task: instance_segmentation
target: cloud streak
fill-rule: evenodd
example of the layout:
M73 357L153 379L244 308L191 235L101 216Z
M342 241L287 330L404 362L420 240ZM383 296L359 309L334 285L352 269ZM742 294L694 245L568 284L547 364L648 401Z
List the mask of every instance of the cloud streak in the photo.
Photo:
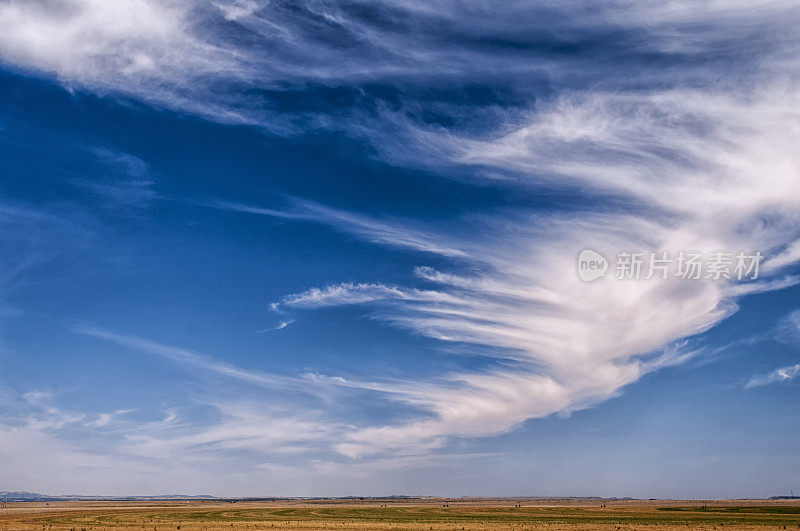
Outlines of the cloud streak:
M754 375L744 387L748 389L755 387L763 386L792 380L800 376L800 364L790 365L792 366L780 367L766 374Z
M257 371L250 371L183 348L165 345L133 336L119 334L101 329L89 327L80 327L73 330L77 333L111 342L126 347L163 357L178 363L185 367L189 367L254 385L269 387L283 387L296 384L300 381L289 377L278 376Z
M598 94L561 101L538 111L532 123L495 139L477 141L446 136L428 139L429 144L454 146L454 160L508 171L520 186L567 185L601 197L608 194L629 199L636 206L613 213L583 210L553 214L508 212L456 220L425 229L443 247L460 249L464 254L458 259L478 274L464 275L419 266L416 275L434 286L427 291L379 284L336 284L286 296L281 303L286 307L309 308L344 304L369 304L376 307L375 317L437 340L481 345L504 353L513 368L480 373L456 373L446 377L453 385L416 388L414 403L433 414L434 419L366 429L352 435L338 449L351 456L441 445L448 436L471 437L503 433L527 419L582 408L613 396L650 370L664 365L664 347L707 330L737 310L737 296L795 285L797 280L780 274L794 263L792 249L800 223L796 206L800 201L796 185L800 164L793 147L800 139L796 120L785 120L795 109L793 93L767 91L756 99L679 91L632 95ZM658 280L627 282L608 279L592 284L581 283L574 271L577 253L588 246L611 258L622 250L665 251L674 257L682 250L760 250L770 262L760 282ZM336 225L336 217L321 216L318 221ZM369 232L353 231L359 237L370 238ZM768 186L761 178L770 174Z
M105 168L109 175L94 179L78 178L72 179L72 183L91 192L102 201L104 205L113 208L146 208L159 196L153 189L155 181L151 174L148 164L136 157L127 153L101 148L94 148L89 151L98 162Z
M221 200L208 202L201 202L197 204L223 210L272 217L282 219L321 222L343 232L356 235L366 240L391 246L439 254L450 257L457 257L465 254L461 250L442 243L436 234L428 234L424 228L415 228L409 220L404 223L389 219L377 219L344 210L328 207L315 202L291 197L292 206L288 208L266 208Z

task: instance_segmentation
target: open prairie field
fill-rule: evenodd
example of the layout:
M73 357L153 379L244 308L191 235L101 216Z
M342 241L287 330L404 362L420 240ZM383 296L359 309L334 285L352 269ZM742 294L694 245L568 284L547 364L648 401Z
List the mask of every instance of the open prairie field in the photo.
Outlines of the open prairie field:
M434 498L415 499L231 501L209 500L128 502L91 501L36 503L10 503L0 511L0 530L72 530L76 531L109 529L178 530L182 531L281 528L295 529L454 530L540 529L551 530L610 530L657 529L661 531L696 529L714 530L767 529L800 529L800 501L732 500L709 502L705 508L702 502L692 501L658 500L608 501L604 509L598 500L552 499L460 499L448 501Z

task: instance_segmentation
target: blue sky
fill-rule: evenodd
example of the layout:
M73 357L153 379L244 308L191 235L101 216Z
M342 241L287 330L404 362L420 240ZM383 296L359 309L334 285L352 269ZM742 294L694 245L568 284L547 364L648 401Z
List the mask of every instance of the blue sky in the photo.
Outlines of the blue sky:
M181 0L59 0L44 2L8 0L0 9L0 489L78 494L349 495L580 495L658 497L758 497L799 491L800 352L800 189L798 57L800 6L790 2L526 2L291 2L223 0L198 6ZM619 280L613 276L582 282L575 259L586 248L612 259L621 252L761 252L759 278Z

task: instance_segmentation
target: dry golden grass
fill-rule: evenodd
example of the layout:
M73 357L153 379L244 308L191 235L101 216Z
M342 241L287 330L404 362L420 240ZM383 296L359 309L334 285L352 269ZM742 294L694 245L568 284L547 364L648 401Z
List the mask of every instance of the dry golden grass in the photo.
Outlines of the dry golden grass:
M582 530L608 530L657 529L661 531L697 529L712 530L800 529L800 503L796 500L733 500L709 502L706 507L696 501L609 501L604 509L599 501L560 499L452 499L445 508L443 499L421 498L400 500L294 500L249 502L243 501L230 502L213 500L126 502L108 501L52 502L46 507L44 503L11 503L0 511L0 530L65 530L136 529L162 531L179 529L183 531L280 528L303 529L444 530L511 529Z

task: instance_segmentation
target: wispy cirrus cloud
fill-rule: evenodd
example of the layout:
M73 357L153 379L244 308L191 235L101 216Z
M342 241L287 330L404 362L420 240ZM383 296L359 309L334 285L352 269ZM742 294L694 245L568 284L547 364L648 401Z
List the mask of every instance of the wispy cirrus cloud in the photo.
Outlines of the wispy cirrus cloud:
M781 367L776 369L766 374L754 375L745 386L746 389L792 380L800 376L800 364L796 364L791 366Z
M358 235L365 239L390 246L404 248L456 257L464 254L460 249L446 245L437 234L428 233L423 226L415 227L413 220L398 221L390 218L378 219L356 213L330 207L311 201L291 197L291 206L287 208L268 208L221 200L202 202L197 204L218 209L284 219L321 222L343 232Z
M153 189L155 182L148 164L141 159L128 153L102 148L90 148L89 152L104 169L99 176L91 178L84 177L71 179L72 183L91 192L111 208L146 208L159 196Z
M775 341L782 344L794 347L800 346L800 310L796 310L782 319L770 330L766 333L749 339L746 341L751 344L763 341ZM744 386L748 389L792 380L800 376L800 364L796 364L777 368L767 373L753 375Z
M102 230L93 218L81 210L72 208L72 204L33 204L10 200L0 197L0 244L4 250L0 262L0 300L6 303L33 286L58 281L74 271L73 258L86 255L98 240ZM16 313L13 309L5 312L7 316ZM46 276L41 273L47 271Z
M301 395L307 395L331 405L331 389L335 387L369 390L384 393L406 393L401 386L394 386L377 383L352 381L339 377L331 377L311 372L305 372L296 376L279 375L255 369L248 369L221 360L216 357L130 335L122 334L98 328L82 326L72 330L77 333L138 351L158 356L176 363L186 372L197 372L251 385L268 391L279 392L290 392L289 396L294 408L301 408L297 398ZM50 398L44 395L40 398ZM273 395L272 400L278 400Z
M116 417L135 411L134 407L127 409L122 409L111 412L102 413L98 414L96 419L88 423L87 425L94 428L100 428L105 427L110 425Z
M259 330L255 333L261 334L272 331L282 330L297 321L293 319L281 320L278 325L272 327Z
M553 213L505 213L453 220L426 229L442 246L463 251L451 273L420 266L416 275L434 285L428 290L376 284L335 284L284 297L283 306L302 308L340 304L367 304L375 307L375 317L438 340L482 345L504 352L512 368L447 375L452 384L415 389L416 403L435 417L405 424L368 428L349 435L339 450L353 456L412 447L436 447L449 437L490 435L507 431L527 419L579 408L607 399L649 371L664 365L662 348L709 329L737 310L737 296L795 285L797 280L782 273L793 261L762 271L759 283L661 280L581 282L574 271L578 252L588 246L611 258L623 250L667 251L672 256L689 249L759 250L773 263L798 236L796 177L800 164L792 147L800 138L795 120L783 120L794 111L794 95L768 92L757 100L721 98L708 94L596 95L538 110L534 124L492 140L473 141L444 136L437 143L458 146L471 163L508 171L524 188L545 182L628 199L635 206L610 213L592 209ZM320 216L317 221L334 225L337 219ZM765 173L771 175L767 187L759 177ZM371 238L368 233L353 231L356 237ZM770 223L759 221L768 214Z
M244 495L250 490L297 495L332 495L344 488L356 493L377 474L443 468L449 463L473 462L493 458L495 454L459 452L394 456L355 462L327 451L332 443L340 438L346 424L337 425L318 411L290 412L261 401L219 400L201 404L216 413L200 424L182 408L169 409L149 422L131 418L134 413L122 410L97 414L78 413L56 407L51 393L40 393L35 402L20 416L9 415L6 401L0 417L0 455L4 460L4 480L15 485L24 485L47 477L49 488L58 493L102 491L108 495L128 495L133 485L142 494L163 494L163 488L176 491L206 494L221 487L226 492ZM208 487L213 482L219 487Z
M261 386L274 387L280 387L296 384L300 381L289 377L278 376L254 370L246 370L205 355L193 352L187 349L162 344L134 336L120 334L98 328L88 327L78 327L73 330L80 334L115 343L120 345L166 358L185 366L241 381L242 382Z
M212 419L199 423L180 407L161 413L161 417L147 421L133 417L134 411L129 409L90 414L57 407L53 393L31 392L23 405L8 403L9 397L3 397L3 411L0 416L0 455L4 460L3 479L15 485L24 485L50 476L50 488L59 493L75 492L76 488L88 493L100 489L105 493L123 495L134 485L142 492L157 494L163 486L152 482L174 481L173 489L186 488L186 482L211 482L215 476L225 478L234 470L249 471L262 486L275 482L271 488L278 488L273 471L264 470L264 474L252 474L252 466L245 464L300 455L319 454L340 428L334 423L316 418L316 414L309 410L300 415L293 415L270 404L239 399L210 401L201 405L216 412ZM309 472L307 458L291 469L296 474ZM164 478L164 467L170 469L170 478ZM236 482L231 482L225 488L236 490Z
M332 284L285 296L276 307L301 309L348 304L371 305L374 317L437 340L484 346L505 357L512 367L488 372L443 374L439 383L421 382L412 393L398 393L395 399L412 403L434 416L405 424L370 427L347 434L338 451L354 457L413 448L422 451L444 445L449 438L483 436L506 432L527 419L580 408L608 399L649 371L687 359L688 354L663 350L678 341L709 329L737 310L736 297L791 286L798 281L782 272L794 264L789 251L799 232L797 177L800 166L793 147L800 138L796 120L786 120L795 110L793 91L780 90L737 96L682 91L650 93L574 95L538 109L531 123L493 139L476 140L419 128L415 134L456 162L502 172L521 190L546 186L579 189L597 197L620 197L629 203L612 213L593 208L554 213L515 210L423 224L397 219L383 221L306 203L303 213L224 205L231 210L319 222L377 244L409 247L453 260L452 273L421 265L414 273L432 285L430 289L363 283ZM683 250L761 251L773 266L762 270L759 282L658 280L583 284L574 272L577 253L588 246L611 258L623 250L667 251L673 257ZM771 176L767 187L760 178L765 172ZM424 233L425 245L416 244Z
M798 44L787 37L800 18L800 10L793 4L721 2L700 6L683 2L612 2L600 7L586 0L530 3L521 1L495 6L442 0L421 5L400 0L367 5L357 2L280 2L228 0L204 4L178 0L125 0L111 4L96 0L56 0L48 3L11 0L0 6L0 58L10 64L57 77L63 84L105 94L122 94L176 110L192 112L224 122L250 123L281 134L302 132L310 128L328 128L374 139L384 154L405 150L416 140L401 134L391 122L407 116L422 124L433 115L464 130L476 131L476 122L502 128L518 119L506 106L530 110L530 102L551 90L594 84L630 87L644 84L661 85L700 85L721 70L740 77L766 64L775 69L790 65ZM486 102L462 87L477 82L496 86ZM298 107L286 108L279 95L307 93L310 84L318 90L315 96L296 99ZM330 114L323 104L331 98L346 105ZM443 94L456 90L463 100L455 105ZM609 83L605 77L610 69L622 73Z
M289 413L270 406L241 400L237 401L212 403L220 416L219 421L205 426L185 423L181 426L160 430L147 430L135 429L129 432L118 450L145 458L193 460L198 457L212 455L218 452L247 451L269 456L303 453L324 450L341 428L333 422L318 418L310 411Z

